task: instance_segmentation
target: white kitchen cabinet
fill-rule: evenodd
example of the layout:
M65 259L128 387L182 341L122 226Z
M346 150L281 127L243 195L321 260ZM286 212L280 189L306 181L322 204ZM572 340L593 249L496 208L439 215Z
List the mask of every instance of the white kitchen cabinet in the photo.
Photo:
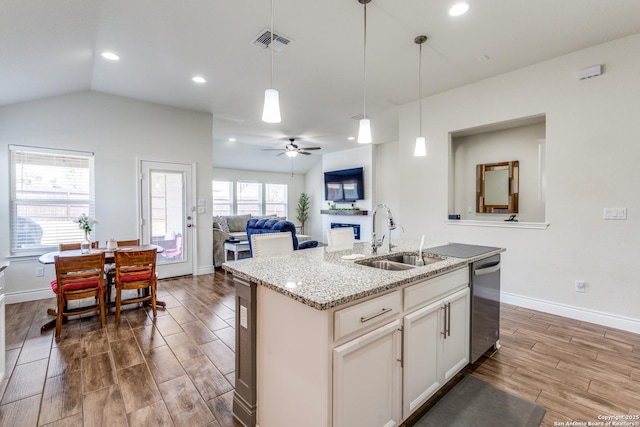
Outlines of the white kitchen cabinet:
M399 425L402 421L401 406L401 383L402 379L401 358L401 328L400 319L387 324L335 348L333 352L334 371L333 376L333 427L391 427Z
M444 299L443 303L447 308L447 314L446 339L441 340L441 356L439 366L439 370L443 376L442 379L444 384L469 363L469 346L470 340L469 329L470 323L469 319L470 307L470 288L465 288Z
M470 291L468 287L468 276L463 276L459 272L443 276L437 280L448 283L449 293L424 307L405 315L403 320L404 328L403 347L404 351L403 394L404 400L402 417L406 418L424 403L443 385L465 366L469 359L469 323ZM415 293L416 289L407 288L407 293ZM418 284L419 288L425 284Z

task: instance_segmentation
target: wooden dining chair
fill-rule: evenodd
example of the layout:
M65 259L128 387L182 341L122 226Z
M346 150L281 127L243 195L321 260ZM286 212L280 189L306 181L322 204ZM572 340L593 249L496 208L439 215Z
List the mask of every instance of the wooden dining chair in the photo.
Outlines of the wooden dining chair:
M115 282L115 263L110 263L105 266L106 280L106 302L109 303L111 302L111 290L112 286ZM133 239L129 240L120 240L116 242L118 248L121 248L135 246L140 246L140 239Z
M80 250L81 248L81 244L82 243L79 242L75 243L59 243L59 250L60 252L64 251L73 250ZM91 248L95 249L98 248L98 243L98 241L91 242Z
M154 317L157 315L156 304L156 286L157 282L156 273L156 258L157 252L155 248L150 250L118 251L114 252L115 262L116 311L115 316L116 324L119 324L122 305L150 301ZM149 289L148 294L138 295L138 297L122 300L122 292L128 290L143 290Z
M90 255L68 256L55 256L56 280L51 282L51 287L57 298L57 305L55 338L59 339L64 317L98 311L100 315L101 325L104 329L106 323L105 316L104 285L104 263L105 257L104 252ZM84 299L93 298L97 299L97 304L67 310L67 301Z
M276 233L253 234L251 237L252 251L252 256L257 257L288 254L293 252L293 240L291 232L280 232Z

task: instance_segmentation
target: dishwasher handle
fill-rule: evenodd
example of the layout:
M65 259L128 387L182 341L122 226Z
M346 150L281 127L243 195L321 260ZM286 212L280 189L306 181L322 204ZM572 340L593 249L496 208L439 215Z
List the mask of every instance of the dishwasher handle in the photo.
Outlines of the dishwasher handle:
M479 276L494 273L500 270L501 266L501 262L497 262L497 263L488 267L476 269L474 269L474 276Z

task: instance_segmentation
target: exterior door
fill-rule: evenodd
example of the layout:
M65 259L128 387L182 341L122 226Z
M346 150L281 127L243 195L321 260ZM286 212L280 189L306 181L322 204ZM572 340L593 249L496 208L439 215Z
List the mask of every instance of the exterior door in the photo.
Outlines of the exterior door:
M193 274L193 261L194 257L192 253L196 215L193 209L193 193L192 178L194 165L190 164L148 161L142 160L140 164L141 205L141 242L162 246L163 250L158 256L157 272L160 278Z

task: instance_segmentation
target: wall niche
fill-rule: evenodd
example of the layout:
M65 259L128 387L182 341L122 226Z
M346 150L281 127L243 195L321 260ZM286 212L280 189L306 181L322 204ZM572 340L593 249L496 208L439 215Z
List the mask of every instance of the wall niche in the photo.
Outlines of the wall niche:
M492 212L477 212L477 169L478 165L517 161L519 166L518 203L516 219L521 222L534 223L545 223L545 211L544 188L546 184L544 164L546 131L546 120L544 115L541 115L452 132L450 139L449 215L459 215L461 220L482 221L503 221L511 216L511 213L497 209Z

